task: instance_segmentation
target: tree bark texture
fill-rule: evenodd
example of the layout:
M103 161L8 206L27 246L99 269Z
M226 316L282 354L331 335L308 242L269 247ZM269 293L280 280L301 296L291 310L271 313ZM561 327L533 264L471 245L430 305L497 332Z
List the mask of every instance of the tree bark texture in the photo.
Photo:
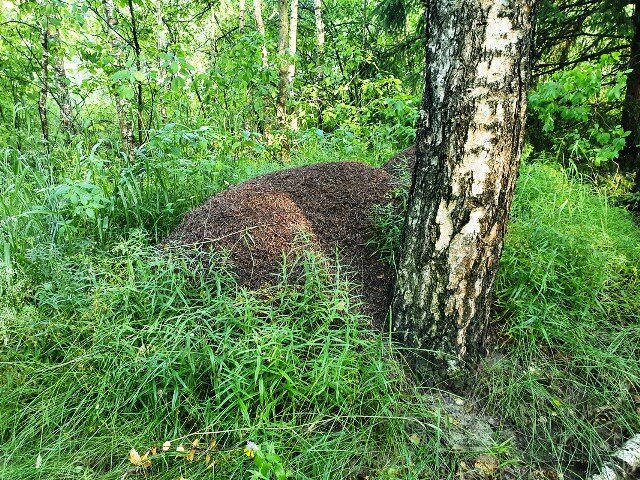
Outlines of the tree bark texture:
M57 95L57 100L60 110L61 124L66 135L70 136L78 132L74 119L73 108L68 86L69 83L66 74L64 63L64 59L57 56L55 56L53 60L53 69L54 79Z
M624 171L636 171L636 180L635 191L640 190L640 77L640 0L636 0L634 7L633 22L634 34L631 42L629 66L630 73L628 75L626 85L626 92L622 111L621 126L632 133L626 139L625 147L620 155L620 166Z
M134 50L136 67L138 71L142 71L141 60L141 49L138 37L138 32L134 7L132 0L128 0L128 6L130 15L132 39ZM137 125L138 143L140 146L143 142L143 116L144 106L142 81L136 80L136 115Z
M293 98L294 91L293 87L295 78L295 71L296 67L295 62L295 57L297 50L298 12L298 0L291 0L291 14L289 28L288 64L287 79L288 96ZM298 129L297 117L294 111L290 116L290 128L294 131Z
M246 8L246 0L240 0L239 3L239 31L243 31L245 26Z
M483 350L495 276L499 260L522 147L531 56L534 0L431 0L427 10L427 61L424 98L418 127L416 168L411 188L393 301L393 328L398 338L418 353L410 357L415 368L432 376L435 383L445 380L456 389L465 385L461 373L476 363Z
M314 0L314 13L316 29L316 38L318 50L320 52L324 51L325 37L325 29L323 20L322 15L322 0Z

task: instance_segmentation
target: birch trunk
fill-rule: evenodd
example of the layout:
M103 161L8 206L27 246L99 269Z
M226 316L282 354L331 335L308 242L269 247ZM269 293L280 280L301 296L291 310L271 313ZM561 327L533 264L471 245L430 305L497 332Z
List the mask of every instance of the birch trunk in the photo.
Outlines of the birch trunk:
M427 61L424 97L417 134L417 162L411 189L393 302L393 326L397 337L410 347L419 351L410 358L415 368L431 376L434 383L445 381L453 388L464 388L463 372L474 365L482 353L497 266L499 260L521 152L529 80L534 0L431 0L427 10Z
M115 61L116 68L121 69L123 64L121 60L122 53L125 51L126 46L119 36L116 30L117 22L115 15L115 8L113 0L103 0L103 4L105 13L105 19L107 23L107 34ZM116 93L115 100L116 111L118 119L120 131L123 143L124 151L128 158L133 159L134 151L133 126L129 118L127 101Z
M325 38L325 29L323 20L322 15L322 0L314 0L314 12L316 31L316 38L318 50L319 52L323 52L324 48Z
M158 53L166 53L168 45L168 38L164 22L164 18L162 6L162 0L155 0L157 33L156 46ZM167 112L166 105L164 101L162 93L165 89L166 75L166 69L163 67L160 55L158 55L157 66L158 71L157 84L161 93L158 100L160 113L161 124L166 124L167 120Z
M74 119L73 108L71 101L71 97L69 93L68 82L64 65L64 59L56 56L53 60L53 68L54 80L57 93L57 100L60 110L61 124L64 131L68 136L77 132L77 130Z
M261 0L253 0L254 13L256 24L257 29L260 34L262 38L261 51L262 62L264 69L268 68L268 53L266 45L266 30L264 22L262 15L262 7Z
M131 22L131 29L135 58L136 70L141 71L142 70L141 63L141 49L138 37L136 17L132 0L128 0L128 5ZM143 94L143 89L142 82L136 79L136 114L138 141L139 146L143 143L143 113L144 109Z
M292 98L294 94L294 89L293 89L295 77L295 57L297 50L297 36L298 14L298 0L291 0L291 16L289 28L289 42L288 51L289 61L287 75L287 88L289 97ZM294 131L298 129L297 117L294 112L290 116L290 128Z
M286 126L286 110L288 75L288 63L285 58L287 47L289 28L289 14L288 10L289 0L278 0L278 8L280 21L278 39L278 60L280 65L279 70L279 81L278 94L276 104L276 117L280 128L284 129Z
M239 31L243 31L245 26L246 8L246 0L239 0Z

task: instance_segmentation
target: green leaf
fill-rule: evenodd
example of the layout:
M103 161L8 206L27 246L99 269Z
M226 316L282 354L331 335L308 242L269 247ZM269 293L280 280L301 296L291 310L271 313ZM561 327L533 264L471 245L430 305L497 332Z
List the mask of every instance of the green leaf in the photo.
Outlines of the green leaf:
M121 85L116 90L117 94L121 97L129 100L134 98L135 94L134 90L131 86L127 85Z
M117 82L123 80L130 80L131 78L131 72L128 70L120 70L111 75L111 80L115 82Z

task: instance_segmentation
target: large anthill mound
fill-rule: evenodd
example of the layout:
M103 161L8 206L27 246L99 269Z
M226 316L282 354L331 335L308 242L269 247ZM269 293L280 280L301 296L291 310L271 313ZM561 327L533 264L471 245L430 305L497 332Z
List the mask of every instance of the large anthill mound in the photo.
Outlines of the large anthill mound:
M252 179L213 196L202 205L188 214L165 242L212 250L228 250L234 271L241 285L255 287L274 282L280 269L283 255L294 256L303 243L306 248L317 249L330 258L339 253L341 264L347 268L356 284L360 285L364 309L379 323L383 321L388 305L392 273L390 267L382 261L371 244L372 230L371 215L373 207L390 201L388 193L398 185L398 179L391 171L353 162L339 162L318 164L275 172Z

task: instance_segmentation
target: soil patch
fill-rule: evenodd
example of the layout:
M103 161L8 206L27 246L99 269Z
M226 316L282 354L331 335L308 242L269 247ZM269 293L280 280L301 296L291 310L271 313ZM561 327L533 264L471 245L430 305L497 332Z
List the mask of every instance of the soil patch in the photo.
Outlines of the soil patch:
M254 288L277 281L283 254L294 257L302 247L315 249L334 259L337 251L342 266L347 267L352 279L359 287L364 312L372 316L376 325L382 325L386 316L392 286L392 272L390 266L383 261L370 243L373 233L371 214L374 206L390 202L390 192L399 185L399 179L390 168L375 168L358 162L335 162L318 164L275 172L248 180L210 198L202 205L186 215L182 222L164 243L195 247L205 250L223 249L229 251L231 263L239 284Z

